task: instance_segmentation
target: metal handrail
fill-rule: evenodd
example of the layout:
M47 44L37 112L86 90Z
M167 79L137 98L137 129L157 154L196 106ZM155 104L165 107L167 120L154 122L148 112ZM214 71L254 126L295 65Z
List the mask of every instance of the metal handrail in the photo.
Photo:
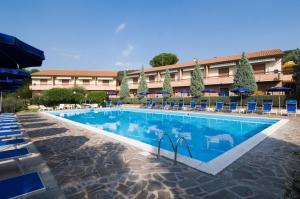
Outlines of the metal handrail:
M164 136L167 136L171 144L173 150L175 153L175 149L174 144L170 137L168 133L163 133L163 134L159 140L158 141L158 147L157 158L161 157L160 156L160 147L161 149L160 145L161 147L161 142Z
M174 164L176 164L177 160L177 156L178 148L180 141L183 140L187 149L188 149L189 154L192 159L192 155L190 149L190 148L185 137L181 136L183 137L181 137L177 139L174 152L175 152L174 155Z

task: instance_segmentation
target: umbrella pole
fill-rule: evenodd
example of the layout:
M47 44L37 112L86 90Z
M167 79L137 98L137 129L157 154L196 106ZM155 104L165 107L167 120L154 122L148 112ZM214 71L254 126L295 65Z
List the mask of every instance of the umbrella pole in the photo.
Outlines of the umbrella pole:
M279 101L278 99L279 103L279 115L281 112L280 108L281 110L280 102L280 92L279 95Z
M0 106L0 112L2 112L2 91L1 89L1 93Z

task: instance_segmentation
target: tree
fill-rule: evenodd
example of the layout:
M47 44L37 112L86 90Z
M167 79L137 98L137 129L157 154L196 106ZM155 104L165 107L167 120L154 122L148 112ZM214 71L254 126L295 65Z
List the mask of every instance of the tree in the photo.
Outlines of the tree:
M124 73L120 88L120 93L119 91L120 98L125 98L129 96L130 92L128 85L127 76L127 74L125 70Z
M89 92L87 96L87 100L91 103L95 103L102 104L104 101L105 100L107 99L107 95L106 92L102 91L92 91L90 92Z
M291 60L289 61L294 61L295 65L294 68L293 77L294 82L295 80L296 90L296 96L299 100L300 98L300 50L298 49L296 49L296 50L292 52Z
M257 85L253 71L252 65L249 62L245 54L246 53L243 53L239 62L239 66L237 68L234 75L233 88L246 88L250 89L253 93L257 91Z
M163 89L165 91L167 91L171 94L165 94L162 96L167 97L171 97L169 96L173 93L173 89L171 85L171 79L169 70L167 69L165 72L164 76Z
M142 65L141 73L140 74L138 87L137 92L137 94L139 97L144 96L139 94L140 93L148 91L147 83L145 77L144 73L144 69Z
M158 55L157 55L150 60L150 65L153 67L157 67L162 66L175 64L179 61L176 55L177 54L167 53L162 53Z
M193 70L192 75L190 89L191 95L194 97L201 97L203 93L202 92L203 88L204 90L204 85L202 73L200 67L198 60L197 59L196 64L194 71Z

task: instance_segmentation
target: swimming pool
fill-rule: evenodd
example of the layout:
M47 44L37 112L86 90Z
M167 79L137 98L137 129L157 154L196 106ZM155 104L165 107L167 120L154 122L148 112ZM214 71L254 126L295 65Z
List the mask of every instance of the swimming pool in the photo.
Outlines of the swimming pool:
M196 167L200 165L205 169L207 167L220 167L210 163L215 162L220 164L223 155L231 151L255 136L268 129L275 126L280 123L280 119L274 119L247 117L229 116L225 115L213 114L193 113L158 110L130 109L109 109L66 111L49 112L50 114L78 123L90 126L95 128L106 134L114 134L118 137L128 138L136 142L137 141L143 144L150 145L152 148L151 153L157 147L158 141L164 133L168 134L175 145L178 138L183 137L185 138L191 150L192 158L190 158L187 148L183 143L179 144L178 151L179 156L178 160L191 166ZM172 156L173 150L169 140L165 136L161 142L162 155L168 156ZM233 162L229 160L223 160L222 163ZM233 155L238 157L242 154ZM216 172L205 171L211 173Z

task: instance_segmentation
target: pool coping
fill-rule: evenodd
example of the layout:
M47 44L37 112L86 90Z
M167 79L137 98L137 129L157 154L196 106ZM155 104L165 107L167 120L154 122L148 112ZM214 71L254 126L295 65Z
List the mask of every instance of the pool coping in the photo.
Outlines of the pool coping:
M255 117L243 116L232 115L226 114L217 114L221 116L242 117L248 118L271 119L275 119L279 120L279 121L258 133L243 142L231 149L227 151L210 161L206 163L201 161L178 154L177 157L177 161L187 165L191 167L209 174L216 175L232 163L249 151L262 141L273 133L289 121L288 119L274 118ZM65 110L45 112L40 112L40 113L65 122L78 126L96 133L100 133L105 136L109 137L115 140L132 145L142 150L152 153L157 154L157 147L129 138L94 127L67 119L51 114L51 112L63 112L79 111L77 110L71 110ZM161 148L160 152L161 156L163 156L172 160L174 159L174 153ZM177 111L159 110L159 112L164 112L181 113L190 114L186 111ZM127 110L133 109L136 110L158 111L158 110L145 109L135 108L123 108ZM196 114L206 115L214 115L213 113L189 112L198 115ZM91 109L94 110L112 110L112 108L101 108L99 109ZM119 109L114 109L113 107L114 111ZM90 108L85 110L91 110Z

